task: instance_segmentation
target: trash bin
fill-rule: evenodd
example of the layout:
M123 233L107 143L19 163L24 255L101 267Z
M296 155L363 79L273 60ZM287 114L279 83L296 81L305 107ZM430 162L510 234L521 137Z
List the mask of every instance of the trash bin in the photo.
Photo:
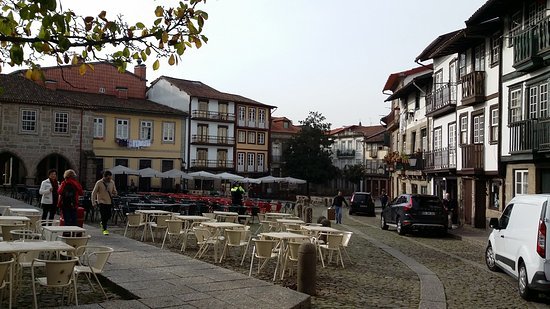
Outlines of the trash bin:
M336 215L335 214L335 208L331 207L329 208L327 208L327 216L326 216L328 220L335 220Z

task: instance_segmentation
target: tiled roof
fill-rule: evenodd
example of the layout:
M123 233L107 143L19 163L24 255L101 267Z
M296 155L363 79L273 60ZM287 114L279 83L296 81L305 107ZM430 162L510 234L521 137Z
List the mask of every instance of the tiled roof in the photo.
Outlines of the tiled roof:
M397 90L390 95L385 101L386 102L391 101L397 98L403 98L414 92L418 91L417 87L421 87L429 83L431 83L432 79L432 73L431 71L416 77L408 83Z
M498 17L502 17L506 12L514 12L521 8L525 1L509 0L489 0L473 13L473 14L465 23L469 26L473 24L480 24L487 21Z
M422 51L420 55L417 56L415 60L418 61L424 61L430 59L433 53L450 39L464 31L465 30L461 29L459 30L453 31L439 36L434 40Z
M85 93L72 91L62 91L58 90L57 92L74 99L101 110L106 110L126 112L138 112L169 115L170 114L183 116L188 114L184 112L149 100L130 98L126 99L118 98L115 96L100 94Z
M222 92L215 89L199 81L186 80L165 76L161 76L156 80L151 83L151 87L152 86L161 79L164 79L172 84L176 87L185 92L191 96L195 97L235 102L243 103L274 108L274 106L267 105L239 95L231 94Z
M296 133L300 132L301 128L300 126L296 126L292 124L292 121L285 117L272 117L271 124L271 131L277 133ZM288 128L285 128L284 125L285 122L288 122L289 124Z
M350 126L346 126L341 128L337 128L330 131L328 135L332 135L340 133L347 130L361 134L365 137L367 137L367 138L371 136L379 133L385 131L384 127L380 125L372 126L365 126L354 125Z
M59 92L48 89L18 74L0 74L0 101L7 102L12 102L44 105L70 107L79 108L92 108L84 102L65 96Z
M390 74L385 85L383 89L383 91L389 90L394 91L397 86L397 84L400 80L402 78L419 73L425 71L431 70L432 68L432 64L427 64L429 65L422 66L405 71Z

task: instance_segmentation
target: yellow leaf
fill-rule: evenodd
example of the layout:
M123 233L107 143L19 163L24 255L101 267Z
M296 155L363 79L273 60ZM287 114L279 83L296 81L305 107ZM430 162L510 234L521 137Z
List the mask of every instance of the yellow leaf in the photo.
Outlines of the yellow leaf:
M158 58L154 63L153 66L153 70L158 70L160 65Z
M155 13L156 17L162 17L164 11L162 7L161 6L157 6L156 10L155 8Z
M43 76L41 71L37 69L33 69L32 72L31 80L32 79L34 81L38 81L43 79Z
M25 73L25 78L30 79L32 79L32 73L33 73L31 69L28 69Z
M168 41L168 34L165 30L162 34L162 42L165 43Z
M71 65L74 65L78 64L78 57L75 55L73 55L71 63L73 64Z
M87 68L86 64L81 64L79 67L79 73L80 75L84 75L86 73L87 69Z
M168 62L171 66L175 64L175 59L174 55L171 55Z

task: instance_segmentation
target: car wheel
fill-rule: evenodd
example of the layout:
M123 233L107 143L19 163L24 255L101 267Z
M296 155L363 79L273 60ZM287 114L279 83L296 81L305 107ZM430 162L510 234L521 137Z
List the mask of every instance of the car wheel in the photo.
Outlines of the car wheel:
M380 224L381 229L386 230L388 230L388 226L383 215L381 215Z
M524 263L520 263L519 267L518 276L518 290L521 297L526 300L530 300L531 299L533 295L533 291L528 287L528 277L525 265Z
M400 235L404 235L406 232L404 227L403 226L402 220L401 218L397 218L397 233Z
M485 258L486 264L489 270L494 271L498 271L499 269L497 265L496 264L494 253L491 245L489 244L486 249L485 256Z

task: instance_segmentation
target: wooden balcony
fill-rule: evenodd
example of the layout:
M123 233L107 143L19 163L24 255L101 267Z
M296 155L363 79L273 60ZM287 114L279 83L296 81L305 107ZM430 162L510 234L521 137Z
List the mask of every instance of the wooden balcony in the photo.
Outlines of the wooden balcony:
M484 144L469 144L467 145L461 145L462 151L462 171L467 170L475 172L484 171Z
M355 150L350 149L346 149L342 150L338 149L336 153L336 154L338 158L351 157L355 157L356 152L355 151Z
M232 160L208 160L194 159L196 160L191 160L190 168L193 169L207 169L205 168L212 169L233 169L234 165Z
M235 138L231 137L223 136L198 135L197 135L192 135L191 142L191 143L196 144L201 144L205 145L209 144L214 145L224 145L233 146L235 143Z
M540 120L538 119L532 119L511 123L508 125L510 129L510 154L512 154L546 152L550 152L550 118Z
M191 115L192 119L202 119L218 121L223 122L234 122L235 120L235 115L231 113L225 113L210 111L197 110L193 110Z
M550 17L546 17L536 25L520 32L515 36L513 42L514 58L513 66L517 71L530 72L540 67L544 64L544 60L550 59Z
M462 77L461 81L462 89L462 105L474 105L485 101L485 71L475 71Z
M437 150L429 151L424 153L425 164L425 168L424 168L427 173L431 172L435 172L452 169L456 169L456 149L454 148L448 149L450 148L443 148Z
M426 117L436 117L450 113L456 111L456 85L445 85L426 95Z

